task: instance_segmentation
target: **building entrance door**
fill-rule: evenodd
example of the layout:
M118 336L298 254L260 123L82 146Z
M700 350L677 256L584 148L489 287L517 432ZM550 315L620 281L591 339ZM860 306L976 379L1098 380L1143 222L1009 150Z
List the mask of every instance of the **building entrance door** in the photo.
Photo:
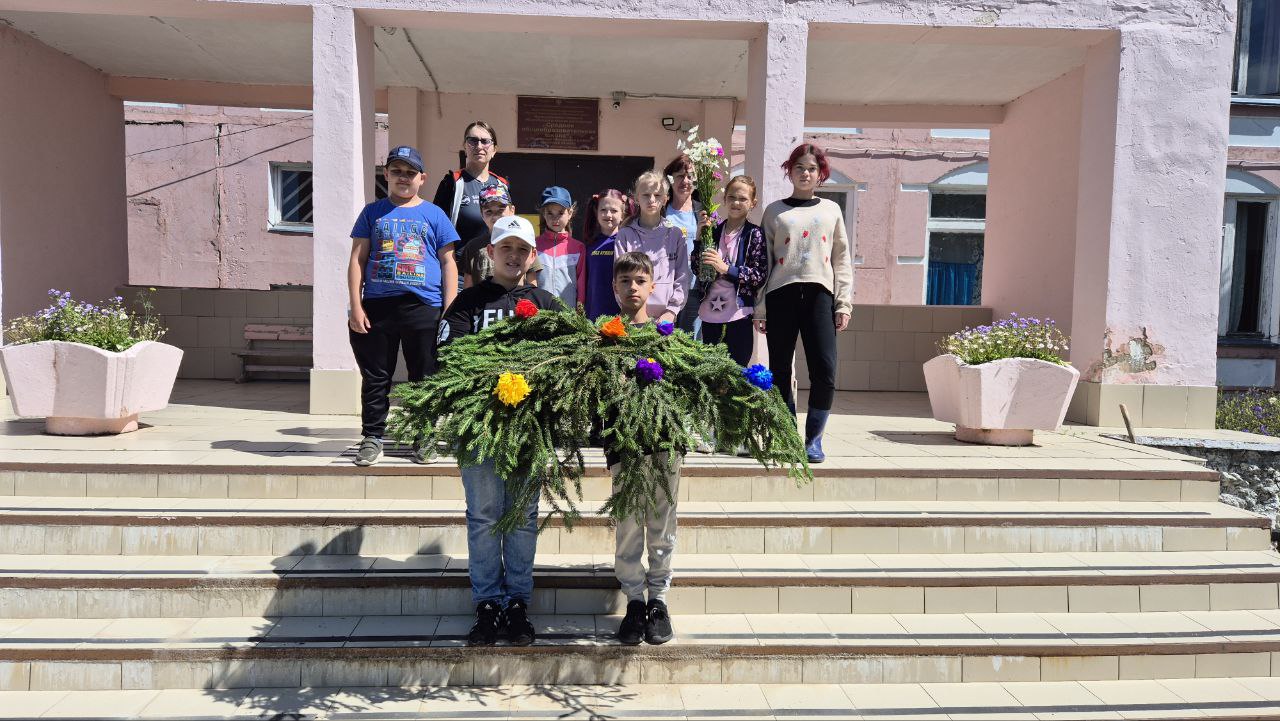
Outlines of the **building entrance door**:
M573 154L517 153L502 152L492 160L491 170L508 179L517 212L536 220L542 192L546 187L557 185L566 188L579 206L572 227L574 236L586 242L590 241L583 233L587 203L592 195L610 187L628 192L637 175L654 167L654 158L645 156L606 156Z

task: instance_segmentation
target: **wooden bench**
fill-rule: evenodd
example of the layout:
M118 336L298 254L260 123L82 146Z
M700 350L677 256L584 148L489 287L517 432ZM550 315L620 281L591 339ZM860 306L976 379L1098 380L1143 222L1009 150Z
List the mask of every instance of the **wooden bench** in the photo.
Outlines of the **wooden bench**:
M248 343L248 348L234 352L241 360L242 367L236 383L248 381L250 373L265 373L308 376L312 366L312 330L311 326L246 324L244 328L244 337Z

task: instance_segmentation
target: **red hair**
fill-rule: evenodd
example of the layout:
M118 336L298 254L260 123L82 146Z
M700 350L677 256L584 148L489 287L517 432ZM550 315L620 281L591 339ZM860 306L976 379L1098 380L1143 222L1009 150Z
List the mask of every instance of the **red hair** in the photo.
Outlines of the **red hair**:
M785 173L789 177L792 169L803 155L813 155L818 166L820 182L826 182L829 178L831 173L827 155L821 147L811 143L802 143L793 150L787 160L783 162L781 166Z
M638 213L638 209L633 199L624 192L611 188L592 195L586 207L584 222L584 233L583 240L590 242L599 234L600 230L598 224L598 207L601 199L609 198L617 200L623 205L623 216L619 225L624 224Z

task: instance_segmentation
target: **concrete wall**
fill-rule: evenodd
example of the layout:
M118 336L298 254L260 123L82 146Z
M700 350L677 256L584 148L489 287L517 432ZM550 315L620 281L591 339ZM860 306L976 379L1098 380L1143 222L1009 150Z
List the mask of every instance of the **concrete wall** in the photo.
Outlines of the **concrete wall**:
M243 332L246 324L311 326L311 288L285 288L259 291L230 289L156 288L153 292L146 287L126 286L118 290L131 304L140 296L148 297L154 306L154 311L169 330L163 341L185 350L179 377L199 379L236 379L240 371L240 359L232 352L248 347Z
M269 223L270 169L274 162L311 163L311 113L193 105L174 107L130 105L126 109L126 124L129 230L129 280L130 284L200 288L267 289L273 285L310 285L312 281L312 233L272 230ZM383 121L376 136L379 158L386 153L386 127Z
M991 322L991 309L983 307L933 306L906 307L891 305L855 305L848 329L837 335L837 390L856 391L925 391L922 363L938 355L937 344L946 336L959 330ZM802 345L798 343L794 369L798 388L808 388L807 367Z
M108 95L104 74L27 36L0 24L0 158L0 287L0 320L26 314L46 306L48 288L70 290L76 297L94 301L113 296L115 287L125 280L128 256L124 202L124 144L121 101Z

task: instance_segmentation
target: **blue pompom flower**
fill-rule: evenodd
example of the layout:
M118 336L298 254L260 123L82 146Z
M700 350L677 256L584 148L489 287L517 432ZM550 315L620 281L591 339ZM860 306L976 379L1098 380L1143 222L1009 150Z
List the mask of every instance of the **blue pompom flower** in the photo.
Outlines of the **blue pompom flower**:
M743 375L749 383L764 391L770 390L773 385L773 376L770 370L765 366L761 364L754 364L742 370Z
M670 321L658 321L656 325L657 330L661 336L670 336L675 328L674 324Z

